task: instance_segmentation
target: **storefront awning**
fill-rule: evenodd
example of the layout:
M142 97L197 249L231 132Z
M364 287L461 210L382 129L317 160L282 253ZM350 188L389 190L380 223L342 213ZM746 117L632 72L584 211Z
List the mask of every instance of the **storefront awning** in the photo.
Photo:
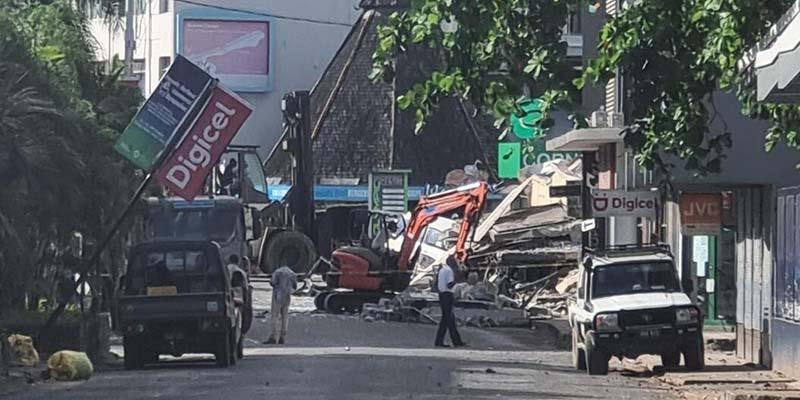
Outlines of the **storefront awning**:
M798 0L770 30L758 45L753 66L757 85L757 100L775 103L793 103L800 102L800 0Z
M598 151L602 145L623 142L624 138L622 134L624 128L586 128L582 129L576 129L568 132L560 136L547 140L545 149L549 152L585 152Z

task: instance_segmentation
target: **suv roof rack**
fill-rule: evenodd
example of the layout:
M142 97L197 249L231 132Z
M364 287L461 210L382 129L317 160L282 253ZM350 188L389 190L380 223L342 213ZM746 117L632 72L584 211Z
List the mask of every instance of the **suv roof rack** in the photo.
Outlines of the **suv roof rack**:
M645 254L666 253L672 256L670 245L663 243L655 243L653 244L639 244L617 245L608 246L601 248L586 248L585 250L587 254L598 256L613 256L626 255Z

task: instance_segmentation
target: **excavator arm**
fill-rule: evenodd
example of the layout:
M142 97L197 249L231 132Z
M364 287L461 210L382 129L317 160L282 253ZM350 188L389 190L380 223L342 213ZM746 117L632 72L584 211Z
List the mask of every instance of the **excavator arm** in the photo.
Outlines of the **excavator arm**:
M399 271L406 271L409 265L411 254L420 235L426 226L439 216L446 215L463 208L463 215L455 248L455 254L458 259L463 262L468 258L466 244L470 230L477 220L486 203L489 191L487 183L478 182L463 186L452 190L421 198L407 225L397 265Z

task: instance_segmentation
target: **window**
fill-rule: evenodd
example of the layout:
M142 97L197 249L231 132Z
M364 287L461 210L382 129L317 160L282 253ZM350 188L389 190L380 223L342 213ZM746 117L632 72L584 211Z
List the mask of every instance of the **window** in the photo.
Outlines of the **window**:
M159 57L159 78L163 77L166 72L168 69L171 63L171 57L167 56L161 56L163 57Z
M165 13L169 12L169 0L159 0L159 13Z
M667 262L648 262L646 263L628 263L597 267L593 272L592 287L592 298L596 298L620 295L651 292L680 292L680 287L674 266Z

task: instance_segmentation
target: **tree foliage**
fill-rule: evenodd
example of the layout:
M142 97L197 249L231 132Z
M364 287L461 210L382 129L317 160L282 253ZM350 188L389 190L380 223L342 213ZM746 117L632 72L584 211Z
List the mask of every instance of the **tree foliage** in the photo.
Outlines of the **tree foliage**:
M54 1L47 4L0 1L0 186L3 199L0 203L0 293L0 310L25 306L36 307L34 299L51 297L53 290L52 284L75 264L68 251L72 232L79 230L89 242L100 239L112 216L118 213L134 185L134 172L112 151L112 144L136 111L142 99L137 90L118 85L119 67L108 75L103 67L93 63L94 47L84 17L66 1ZM119 240L113 244L119 258L124 243Z
M393 80L396 56L412 46L427 46L441 49L442 59L439 68L398 98L399 108L412 110L416 116L418 132L436 107L443 96L459 95L494 116L499 127L512 112L520 112L517 100L524 96L543 98L545 110L566 98L567 90L572 88L571 77L572 69L566 61L566 44L561 40L562 30L570 10L577 6L578 0L531 1L527 0L481 0L465 1L443 0L412 0L409 10L393 13L385 26L380 27L378 33L378 45L373 57L374 63L372 79Z
M779 140L791 147L800 149L800 110L797 106L761 104L755 101L754 91L740 62L769 28L792 4L793 0L688 0L684 1L638 0L625 1L619 16L611 19L602 28L597 58L586 65L583 76L573 81L565 64L565 47L560 35L570 9L589 6L578 0L481 0L466 2L447 0L412 0L408 10L391 15L388 23L379 29L379 44L374 56L373 78L392 79L396 57L410 46L424 45L442 48L442 67L398 98L399 107L415 111L419 129L442 97L457 93L496 117L499 126L510 112L519 110L515 103L523 96L543 97L546 111L566 99L565 90L581 89L587 83L602 84L619 69L624 78L627 123L626 141L637 152L637 160L645 167L668 167L662 155L676 155L685 160L687 168L702 172L718 172L726 150L732 143L731 135L714 102L713 94L719 90L734 93L742 104L742 112L749 117L769 120L771 124L766 134L766 150L770 151ZM722 118L722 130L711 131L711 120Z
M674 154L687 161L687 168L717 173L726 149L732 145L731 134L723 120L722 131L711 131L709 121L719 117L713 99L714 92L720 90L735 94L742 105L742 112L749 117L769 120L772 124L766 133L766 151L782 140L791 147L800 148L797 130L800 122L800 112L796 106L760 104L755 101L754 89L749 82L750 75L743 69L742 61L747 59L747 54L794 1L788 0L700 0L680 1L639 0L629 3L619 17L610 20L602 29L598 57L586 70L585 78L592 82L602 82L618 68L625 75L631 126L626 138L638 152L638 161L647 166L663 164L661 154Z

